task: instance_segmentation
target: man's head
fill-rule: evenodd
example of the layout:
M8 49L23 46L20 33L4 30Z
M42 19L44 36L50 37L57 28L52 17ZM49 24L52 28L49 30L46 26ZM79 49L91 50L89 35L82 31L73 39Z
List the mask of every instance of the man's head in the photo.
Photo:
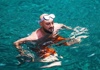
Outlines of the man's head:
M54 29L54 25L53 20L55 17L55 15L53 14L42 14L40 17L40 22L39 22L41 26L46 33L51 33L49 34L53 33Z

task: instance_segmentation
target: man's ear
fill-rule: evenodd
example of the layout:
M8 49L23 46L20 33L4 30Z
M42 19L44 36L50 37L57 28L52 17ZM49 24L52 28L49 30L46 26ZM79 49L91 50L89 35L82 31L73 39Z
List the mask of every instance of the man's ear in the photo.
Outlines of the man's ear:
M40 24L41 28L43 25L42 21Z

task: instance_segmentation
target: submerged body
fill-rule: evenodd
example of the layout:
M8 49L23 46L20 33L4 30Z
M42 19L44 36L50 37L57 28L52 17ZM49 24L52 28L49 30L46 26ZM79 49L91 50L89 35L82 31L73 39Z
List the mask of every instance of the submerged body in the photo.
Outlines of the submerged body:
M50 46L52 46L52 44L55 44L61 41L65 40L67 39L62 37L58 35L54 37L55 38L50 37L46 39L45 37L45 40L47 41L43 41L43 43L38 44L35 48L31 47L30 48L31 50L37 53L38 57L43 59L50 56L51 55L56 56L54 55L58 56L57 55L56 51L52 48ZM61 45L62 45L62 44L67 46L67 43L65 42L58 44ZM46 62L47 62L47 61L46 60ZM48 46L49 46L49 47L48 47Z

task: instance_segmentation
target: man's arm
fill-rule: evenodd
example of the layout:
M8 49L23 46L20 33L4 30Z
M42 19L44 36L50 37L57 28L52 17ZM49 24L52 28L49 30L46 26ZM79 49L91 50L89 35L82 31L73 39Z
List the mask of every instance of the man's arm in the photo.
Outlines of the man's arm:
M35 38L34 34L35 36L34 31L30 36L23 38L20 39L14 42L15 47L18 49L19 53L23 55L24 53L24 52L21 46L20 47L21 44L26 42L30 40L35 40Z
M26 38L22 38L14 42L15 47L17 48L19 53L22 55L24 54L24 52L21 46L20 45L25 42L26 42L28 37L24 37Z
M74 30L72 28L63 24L62 23L62 28L65 28L69 30Z
M59 29L65 28L69 30L73 30L71 27L67 26L62 23L55 23L55 27L57 27Z

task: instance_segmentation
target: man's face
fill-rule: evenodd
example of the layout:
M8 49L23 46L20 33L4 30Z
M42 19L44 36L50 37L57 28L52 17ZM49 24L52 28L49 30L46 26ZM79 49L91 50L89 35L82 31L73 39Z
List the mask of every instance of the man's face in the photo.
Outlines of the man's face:
M53 20L47 20L49 21L44 20L42 23L42 25L43 29L51 33L54 31L54 25Z

